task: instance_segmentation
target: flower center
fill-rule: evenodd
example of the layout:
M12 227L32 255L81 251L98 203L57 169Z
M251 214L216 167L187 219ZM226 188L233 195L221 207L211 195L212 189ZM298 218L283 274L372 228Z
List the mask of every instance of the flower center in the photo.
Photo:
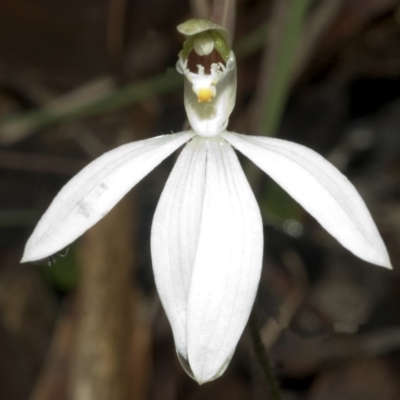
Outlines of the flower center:
M193 51L189 52L187 68L190 70L189 71L197 74L199 71L199 66L202 66L204 69L204 73L208 75L212 74L212 64L219 65L220 62L224 67L226 65L224 60L215 48L212 49L209 54L201 54L197 52L195 46Z
M184 42L183 48L179 55L183 64L182 73L184 73L192 84L192 88L197 97L198 103L211 102L216 95L216 86L221 78L226 72L226 67L230 52L230 49L220 34L214 31L206 31L193 36Z
M201 88L197 91L198 101L201 102L211 102L212 98L214 97L216 92L215 87L210 87L206 88Z
M196 134L202 137L214 137L225 131L231 113L234 107L236 95L236 60L234 54L229 45L229 36L226 30L219 26L203 20L193 20L178 26L178 31L187 37L179 54L176 66L178 72L184 75L184 97L185 107L191 128Z

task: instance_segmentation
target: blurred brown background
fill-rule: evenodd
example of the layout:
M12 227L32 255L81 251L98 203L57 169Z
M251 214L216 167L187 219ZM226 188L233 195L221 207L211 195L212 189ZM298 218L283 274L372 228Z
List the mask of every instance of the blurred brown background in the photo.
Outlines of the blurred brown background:
M151 173L102 221L52 262L19 265L24 244L39 218L60 188L81 168L103 152L125 142L181 130L185 122L181 78L172 72L183 40L174 27L190 17L208 15L218 21L218 8L229 2L166 0L1 0L0 5L0 400L11 400L262 399L269 398L268 388L253 353L249 331L245 332L227 372L218 380L200 387L185 375L176 357L170 328L158 299L152 276L149 244L152 215L176 154ZM242 159L260 203L265 223L264 269L256 304L263 343L269 352L285 399L326 400L395 400L400 398L400 281L396 270L400 256L400 8L397 0L237 0L230 20L235 29L234 47L238 60L238 102L230 121L229 129L244 133L276 135L308 146L324 155L349 177L363 196L386 243L395 269L394 273L362 262L346 251L266 177L259 175Z

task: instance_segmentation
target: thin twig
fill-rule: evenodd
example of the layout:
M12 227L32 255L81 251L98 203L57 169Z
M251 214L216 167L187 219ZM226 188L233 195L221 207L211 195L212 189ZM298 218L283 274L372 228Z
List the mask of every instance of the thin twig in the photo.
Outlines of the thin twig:
M56 107L53 102L46 107L33 111L0 120L0 145L13 144L26 137L35 131L61 122L75 120L94 115L123 108L142 101L151 97L171 92L181 87L183 83L182 78L178 73L173 73L169 74L161 74L145 80L127 85L124 87L105 91L105 92L91 98L80 101L74 96L76 100L63 105L58 99Z
M260 328L258 318L254 309L253 310L250 317L249 323L250 333L251 333L253 349L258 362L263 372L265 378L267 382L272 400L282 400L283 398L280 390L278 381L271 366L271 363L264 347L260 334Z

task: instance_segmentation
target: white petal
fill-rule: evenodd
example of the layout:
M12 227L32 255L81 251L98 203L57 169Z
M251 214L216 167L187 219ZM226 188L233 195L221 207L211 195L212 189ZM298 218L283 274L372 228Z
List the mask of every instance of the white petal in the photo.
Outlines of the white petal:
M255 298L261 271L263 243L262 222L258 206L238 160L231 146L219 138L207 140L207 155L205 189L197 252L193 269L189 294L187 324L188 358L193 375L200 384L216 378L225 370L246 324Z
M204 192L205 176L205 166L207 154L203 139L195 137L182 151L169 177L158 204L153 221L151 239L152 260L155 279L160 298L172 327L177 352L181 359L187 359L187 342L186 333L187 301L193 265L197 247Z
M26 245L22 262L33 261L47 257L62 249L76 239L108 213L121 198L137 183L163 160L179 147L193 136L193 132L185 132L178 134L161 136L124 145L106 153L88 165L65 185L54 199L48 209L42 217Z
M224 133L223 137L270 176L312 215L332 235L345 247L357 256L364 260L384 267L391 268L388 254L381 237L364 202L354 187L345 176L319 154L308 148L294 143L278 139L248 136L231 133Z

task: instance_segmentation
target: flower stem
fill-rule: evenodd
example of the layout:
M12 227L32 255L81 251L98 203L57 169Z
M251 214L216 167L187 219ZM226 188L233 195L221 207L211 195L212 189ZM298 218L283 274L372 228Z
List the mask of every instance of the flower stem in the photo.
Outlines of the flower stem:
M272 400L282 400L283 398L280 390L279 383L276 377L272 368L270 360L262 342L261 335L260 337L259 321L254 309L253 310L250 317L249 324L250 333L251 333L253 349L258 362L262 370L268 385L270 394Z
M268 43L268 51L264 61L267 74L264 84L259 88L265 90L260 95L262 101L258 131L258 133L267 136L276 136L283 114L292 83L293 83L297 50L300 38L304 31L306 24L306 18L311 2L310 0L295 0L289 2L285 0L276 0L276 11L274 15L275 20L270 22L271 28L275 30L274 35L270 35Z

